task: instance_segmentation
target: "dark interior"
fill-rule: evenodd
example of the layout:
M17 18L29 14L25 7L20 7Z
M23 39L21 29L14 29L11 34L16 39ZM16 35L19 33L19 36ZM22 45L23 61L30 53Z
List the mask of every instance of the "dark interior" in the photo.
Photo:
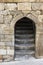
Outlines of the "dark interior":
M20 58L28 56L28 58L32 56L35 56L35 35L36 29L34 21L26 17L24 17L22 18L16 22L15 27L15 33L14 31L15 37L14 35L15 39L15 48L14 46L15 50L15 55L14 53L15 57L16 58L20 59L18 58L22 57Z

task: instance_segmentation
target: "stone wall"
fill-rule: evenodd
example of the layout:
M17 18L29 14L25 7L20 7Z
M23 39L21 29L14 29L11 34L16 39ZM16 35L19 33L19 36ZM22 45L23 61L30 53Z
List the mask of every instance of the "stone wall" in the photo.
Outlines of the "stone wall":
M12 2L12 1L15 3L0 3L0 61L9 61L14 59L14 40L15 42L14 35L14 28L15 24L17 21L18 20L23 17L27 17L31 19L35 22L36 26L36 35L35 48L36 49L35 53L35 57L39 58L43 58L43 0L13 0L15 1L11 0L8 2Z

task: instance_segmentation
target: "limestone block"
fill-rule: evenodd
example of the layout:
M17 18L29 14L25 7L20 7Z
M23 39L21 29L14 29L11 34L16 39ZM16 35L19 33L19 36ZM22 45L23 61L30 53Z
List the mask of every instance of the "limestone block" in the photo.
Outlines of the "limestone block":
M43 0L40 0L40 2L43 2Z
M21 11L25 14L28 14L32 12L28 10L23 10Z
M39 15L38 18L39 22L43 22L43 15Z
M17 4L18 6L18 10L31 10L31 3L19 3Z
M43 10L43 3L40 3L40 10Z
M39 40L38 44L39 42L39 46L40 50L39 48L40 54L40 56L43 56L43 34L40 34Z
M13 55L8 55L10 56L3 60L5 61L5 62L14 60L14 59Z
M9 49L9 47L7 47L7 55L14 55L14 49Z
M0 49L0 55L6 55L6 49Z
M10 2L35 2L35 0L0 0L0 2L7 2L5 3Z
M14 0L14 2L35 2L35 0Z
M6 49L6 46L4 45L0 45L0 49Z
M10 57L9 55L3 55L3 58L6 59Z
M10 41L8 42L12 41L12 36L10 35L5 35L5 37L4 41Z
M15 3L7 3L5 7L6 10L16 10L17 6Z
M0 46L5 46L5 42L0 42Z
M32 3L32 10L43 10L43 3Z
M0 24L0 35L3 36L3 34L6 34L4 31L8 29L9 29L8 25L4 24ZM7 27L8 27L8 28L7 29ZM6 29L5 30L5 28L6 28Z
M13 60L13 55L5 55L3 56L4 60L5 61L9 61Z
M40 10L40 3L32 3L32 10Z
M0 15L10 15L10 11L8 10L2 10L4 11L0 11Z
M4 35L2 34L0 34L0 39L3 39L4 37Z
M0 60L4 59L3 58L2 54L1 56L0 54Z
M4 2L2 1L4 0L0 0L0 3Z
M5 4L6 3L0 3L0 11L4 10Z
M9 24L10 23L12 19L12 15L6 15L5 17L4 15L4 20L5 24Z
M4 23L3 22L3 15L0 15L0 24Z
M36 0L36 2L39 2L41 0Z
M10 40L10 42L5 42L5 45L13 47L11 46L14 46L14 42L13 44Z
M6 34L14 34L14 29L13 31L14 27L13 29L8 26L10 25L6 25L3 30L4 30L3 33Z
M5 2L9 3L7 2L13 2L13 0L5 0L1 1L7 3Z

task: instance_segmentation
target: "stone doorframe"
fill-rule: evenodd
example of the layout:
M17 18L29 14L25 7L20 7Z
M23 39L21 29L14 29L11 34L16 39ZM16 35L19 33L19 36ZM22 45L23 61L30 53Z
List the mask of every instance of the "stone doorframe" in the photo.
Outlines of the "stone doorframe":
M36 18L33 14L29 13L31 14L23 14L21 11L19 14L15 16L10 24L10 26L13 30L13 34L14 34L14 30L15 24L18 20L24 17L25 17L29 18L33 20L33 23L34 21L36 26L36 30L35 43L35 57L38 58L39 58L40 54L38 53L40 53L39 49L39 45L41 44L38 43L40 34L39 24L41 28L42 27L42 23L41 25L40 22L39 23L37 16ZM15 42L14 35L13 36L12 43L14 43ZM16 13L15 12L15 14L16 14Z

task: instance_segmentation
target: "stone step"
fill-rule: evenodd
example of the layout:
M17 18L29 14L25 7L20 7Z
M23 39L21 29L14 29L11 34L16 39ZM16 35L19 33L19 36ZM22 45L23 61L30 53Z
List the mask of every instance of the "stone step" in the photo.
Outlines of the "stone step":
M28 45L30 44L25 45L27 44L24 44L20 45L22 44L18 45L16 43L15 47L18 47L24 49L22 48L27 48L25 49L30 48L36 46L34 44Z
M20 36L21 37L33 37L35 35L31 34L20 34L22 35L19 34L14 35L18 37Z
M25 42L23 43L30 41L34 41L34 39L23 39L25 40L21 39L15 39L15 41Z
M18 54L22 55L26 55L33 54L36 52L31 50L29 51L30 50L26 51L28 50L24 51L17 51L14 53L20 55Z

